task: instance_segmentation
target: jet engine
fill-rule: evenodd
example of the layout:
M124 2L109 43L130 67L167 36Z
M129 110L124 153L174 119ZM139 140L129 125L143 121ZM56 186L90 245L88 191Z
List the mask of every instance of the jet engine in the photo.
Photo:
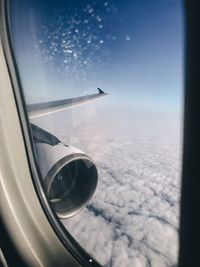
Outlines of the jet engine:
M40 128L38 126L32 125L33 135L34 140L38 166L43 179L45 192L48 199L59 218L67 218L73 216L81 210L94 193L97 185L98 177L97 169L94 163L90 157L78 149L64 144L56 137Z

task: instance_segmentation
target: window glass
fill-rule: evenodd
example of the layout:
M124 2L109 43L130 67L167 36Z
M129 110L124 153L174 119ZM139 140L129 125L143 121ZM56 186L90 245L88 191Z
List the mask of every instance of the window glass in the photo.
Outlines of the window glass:
M183 15L181 1L171 0L138 1L124 0L92 1L88 0L78 1L66 0L54 1L24 0L18 1L10 0L10 20L13 46L31 126L37 164L40 170L41 182L50 204L68 231L87 253L103 266L123 267L136 266L171 267L177 264L178 247L181 157L183 73Z

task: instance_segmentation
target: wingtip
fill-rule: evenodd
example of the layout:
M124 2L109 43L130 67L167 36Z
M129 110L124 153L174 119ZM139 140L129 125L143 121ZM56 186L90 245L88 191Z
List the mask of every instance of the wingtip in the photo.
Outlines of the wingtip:
M101 94L106 94L107 96L107 93L106 93L102 90L99 88L97 88L100 95Z

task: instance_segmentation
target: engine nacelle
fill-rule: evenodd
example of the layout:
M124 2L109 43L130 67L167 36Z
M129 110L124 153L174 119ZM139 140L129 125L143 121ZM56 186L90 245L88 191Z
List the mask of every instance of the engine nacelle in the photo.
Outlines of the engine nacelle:
M45 143L35 143L36 152L37 156L37 162L44 182L44 186L48 200L49 200L55 211L60 218L67 218L72 216L79 212L85 205L94 193L97 185L98 177L97 169L91 158L81 151L71 146L64 145L63 143L59 143L56 145L52 145Z

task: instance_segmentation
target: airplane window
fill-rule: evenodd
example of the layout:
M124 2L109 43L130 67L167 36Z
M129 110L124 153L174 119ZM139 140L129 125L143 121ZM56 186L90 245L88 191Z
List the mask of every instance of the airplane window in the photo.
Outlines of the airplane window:
M183 19L182 2L178 0L131 1L109 0L87 0L79 1L65 0L55 1L23 0L17 1L9 0L9 10L12 42L31 128L34 150L43 188L50 205L64 226L84 251L91 256L90 264L96 261L103 266L119 267L134 266L171 267L177 265L179 223L182 123L183 69Z

